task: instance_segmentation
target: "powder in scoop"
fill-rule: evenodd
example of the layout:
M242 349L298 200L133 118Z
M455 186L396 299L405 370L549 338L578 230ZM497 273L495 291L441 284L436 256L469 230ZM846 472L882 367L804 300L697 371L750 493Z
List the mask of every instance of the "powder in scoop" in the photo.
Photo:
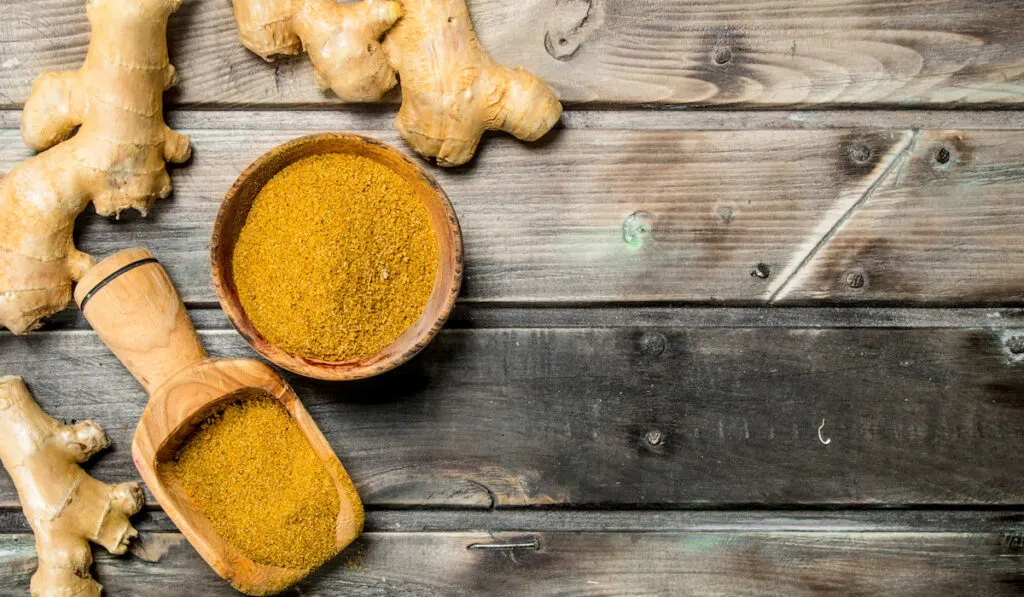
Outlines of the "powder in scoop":
M313 569L337 553L336 526L340 507L338 491L328 471L284 407L265 392L253 390L247 398L233 403L210 417L188 436L177 452L175 460L164 465L164 474L176 476L190 499L225 541L255 562L293 569Z

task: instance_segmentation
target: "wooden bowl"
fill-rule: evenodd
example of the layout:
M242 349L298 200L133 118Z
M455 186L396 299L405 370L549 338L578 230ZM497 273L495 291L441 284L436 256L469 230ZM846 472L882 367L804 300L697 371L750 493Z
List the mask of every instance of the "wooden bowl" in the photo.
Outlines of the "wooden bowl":
M462 237L457 217L446 195L434 178L418 164L399 151L379 141L359 135L340 133L323 133L298 138L273 149L258 159L240 175L223 200L214 225L211 242L211 269L215 288L221 305L231 323L254 350L273 363L297 374L324 380L355 380L373 376L394 368L412 358L432 340L449 316L461 287L463 252ZM241 305L233 276L233 254L237 240L254 200L263 186L282 169L303 158L323 153L347 153L372 159L392 169L410 184L426 207L438 244L438 275L424 311L416 322L392 343L375 355L343 362L316 360L289 353L271 344L255 328Z

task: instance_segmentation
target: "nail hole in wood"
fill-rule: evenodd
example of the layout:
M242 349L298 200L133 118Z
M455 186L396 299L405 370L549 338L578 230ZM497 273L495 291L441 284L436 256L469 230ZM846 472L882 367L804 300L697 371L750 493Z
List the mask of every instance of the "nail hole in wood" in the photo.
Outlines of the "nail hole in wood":
M732 61L732 51L728 48L716 48L713 53L713 61L718 65L724 65Z
M751 276L761 279L767 279L770 275L770 269L768 265L763 263L758 263L751 272Z
M942 147L935 153L935 159L938 164L942 165L946 165L951 161L952 157L952 152L946 147Z
M640 340L640 352L646 356L654 357L662 355L667 347L667 340L665 336L659 333L645 333Z

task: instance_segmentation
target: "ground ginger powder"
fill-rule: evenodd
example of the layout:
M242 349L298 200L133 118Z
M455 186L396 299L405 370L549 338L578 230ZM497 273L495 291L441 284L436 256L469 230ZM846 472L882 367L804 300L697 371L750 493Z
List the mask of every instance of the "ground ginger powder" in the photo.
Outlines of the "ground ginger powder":
M176 477L190 499L226 542L255 562L293 569L313 569L332 557L337 552L336 525L340 507L338 491L328 471L281 403L262 391L254 391L250 397L231 404L205 421L185 439L174 460L166 464L163 473Z
M419 318L432 292L438 269L438 244L425 207L407 182L391 169L371 159L348 154L331 153L307 157L288 166L269 181L258 194L241 231L233 255L233 274L242 307L256 329L272 344L292 354L308 358L338 362L372 356L393 342Z

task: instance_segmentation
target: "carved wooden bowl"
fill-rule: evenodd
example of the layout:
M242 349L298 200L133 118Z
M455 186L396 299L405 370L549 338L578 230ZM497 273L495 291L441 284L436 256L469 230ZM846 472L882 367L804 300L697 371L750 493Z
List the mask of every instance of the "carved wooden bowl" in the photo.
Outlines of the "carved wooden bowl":
M258 159L240 175L223 200L214 225L211 242L211 267L214 285L221 305L231 323L255 351L279 366L300 375L327 380L351 380L369 377L388 371L409 360L432 340L449 316L461 287L463 252L461 231L455 212L446 195L434 178L417 163L399 151L374 139L347 133L322 133L299 138L274 148ZM335 362L312 359L289 353L268 342L254 327L241 305L233 277L233 254L237 240L254 200L262 187L282 169L303 158L322 153L346 153L370 158L392 169L410 184L425 206L438 241L439 259L437 280L423 312L415 323L393 342L375 355L350 361Z

